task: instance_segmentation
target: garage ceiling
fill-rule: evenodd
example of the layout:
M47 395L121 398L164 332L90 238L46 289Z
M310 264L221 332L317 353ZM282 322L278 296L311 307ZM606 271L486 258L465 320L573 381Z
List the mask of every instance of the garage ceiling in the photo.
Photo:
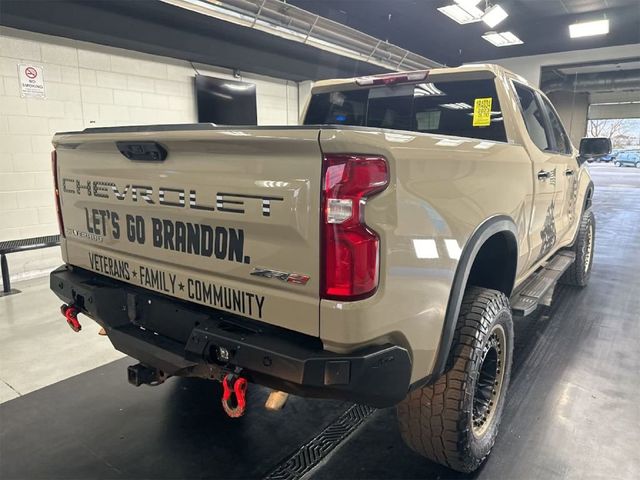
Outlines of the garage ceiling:
M0 0L0 24L22 29L62 36L150 53L296 80L364 75L383 71L379 67L283 39L276 36L211 18L155 0L103 0L99 1L75 0ZM459 25L436 10L454 0L287 0L286 2L341 23L441 63L454 66L466 62L636 43L640 43L640 0L492 0L502 5L511 15L499 26L499 31L511 30L524 41L523 45L498 48L483 40L480 36L489 29L482 23ZM580 21L598 20L606 17L611 21L611 30L608 35L573 39L568 38L568 25ZM263 0L249 0L259 7Z
M380 67L372 65L259 31L212 18L156 0L0 0L0 25L158 55L272 76L296 81L344 76L366 75L383 71Z
M287 2L342 23L448 65L457 65L467 62L619 45L640 43L640 2L636 0L494 0L490 3L498 3L508 11L509 17L495 29L501 31L510 30L523 40L525 44L498 48L481 39L481 35L490 29L481 22L467 25L459 25L436 10L454 2L450 0L287 0ZM567 25L578 22L604 19L610 19L610 31L609 35L570 39Z

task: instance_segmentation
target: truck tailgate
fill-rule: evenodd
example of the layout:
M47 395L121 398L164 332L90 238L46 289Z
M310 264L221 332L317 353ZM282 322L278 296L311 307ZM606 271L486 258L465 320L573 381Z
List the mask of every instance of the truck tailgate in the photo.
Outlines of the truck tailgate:
M317 128L242 129L191 128L117 128L56 135L54 139L57 155L57 177L64 231L63 254L67 263L171 296L312 335L319 335L319 211L322 161ZM166 151L165 160L152 159L147 152L161 152Z

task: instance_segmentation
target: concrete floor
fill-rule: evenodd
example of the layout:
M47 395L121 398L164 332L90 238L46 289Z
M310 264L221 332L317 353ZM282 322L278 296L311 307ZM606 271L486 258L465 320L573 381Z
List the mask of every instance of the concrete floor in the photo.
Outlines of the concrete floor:
M46 278L16 284L24 293L0 299L0 375L3 400L25 395L0 406L0 478L254 478L265 476L349 408L347 403L293 398L282 412L265 412L260 406L266 393L260 388L253 389L250 413L240 421L230 421L220 414L215 384L174 378L161 388L133 388L126 384L125 368L134 361L121 357L87 320L82 334L73 334L58 314L59 302L49 293ZM500 435L490 459L473 478L500 479L640 478L640 408L636 399L640 398L640 256L640 169L591 165L596 187L594 207L598 224L594 268L589 286L584 289L560 288L550 312L517 323L514 370ZM459 478L454 474L415 455L401 443L393 409L377 410L308 475L314 478Z
M75 334L68 328L59 312L59 308L62 302L49 290L48 277L41 277L13 284L21 293L0 298L0 403L9 400L123 357L121 353L114 350L106 337L102 337L97 334L99 328L97 324L85 318L82 334Z

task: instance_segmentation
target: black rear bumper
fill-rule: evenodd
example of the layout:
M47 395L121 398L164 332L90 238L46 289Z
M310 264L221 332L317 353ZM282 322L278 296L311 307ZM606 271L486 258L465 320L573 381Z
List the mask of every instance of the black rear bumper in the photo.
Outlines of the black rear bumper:
M215 310L194 305L75 267L63 266L50 273L51 290L66 303L73 304L104 327L115 348L149 366L162 370L169 375L188 375L193 371L202 372L222 368L226 369L243 368L243 374L256 383L303 396L343 399L378 407L393 406L405 397L409 389L411 366L410 356L405 348L390 344L370 347L350 354L337 354L324 350L319 339ZM229 362L221 362L216 353L221 346L229 352Z

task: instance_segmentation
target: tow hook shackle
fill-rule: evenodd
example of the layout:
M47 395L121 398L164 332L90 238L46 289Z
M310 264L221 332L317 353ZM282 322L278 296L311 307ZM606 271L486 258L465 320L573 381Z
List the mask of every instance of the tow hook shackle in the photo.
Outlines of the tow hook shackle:
M230 418L238 418L244 415L246 408L246 392L248 383L246 379L235 374L228 374L223 378L222 383L223 388L222 405L225 412Z
M74 332L78 332L83 328L78 320L77 316L80 312L76 307L65 304L63 304L60 309L62 314L65 318L67 323Z

